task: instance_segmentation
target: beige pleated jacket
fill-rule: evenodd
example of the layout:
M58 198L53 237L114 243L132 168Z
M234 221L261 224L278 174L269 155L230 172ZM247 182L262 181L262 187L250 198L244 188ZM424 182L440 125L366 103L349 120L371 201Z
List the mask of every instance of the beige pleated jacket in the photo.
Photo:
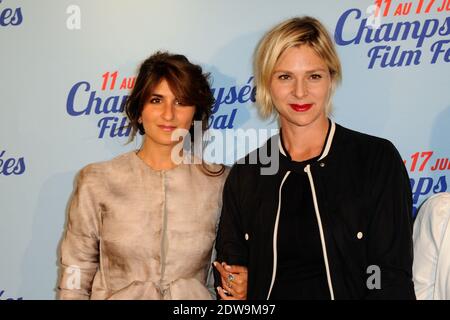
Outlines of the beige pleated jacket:
M170 170L156 171L150 167L132 151L109 161L89 165L80 171L70 206L67 228L61 245L60 274L58 293L59 299L212 299L212 292L206 283L213 282L210 272L212 253L221 206L223 184L228 171L218 177L206 176L196 164L182 164ZM219 166L213 166L212 170L217 170Z

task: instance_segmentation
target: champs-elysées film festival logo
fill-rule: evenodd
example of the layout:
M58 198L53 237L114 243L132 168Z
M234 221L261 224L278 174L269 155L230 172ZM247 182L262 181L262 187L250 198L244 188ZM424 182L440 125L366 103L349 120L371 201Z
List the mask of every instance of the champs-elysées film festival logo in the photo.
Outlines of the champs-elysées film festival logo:
M3 7L3 0L0 0L0 27L12 27L20 25L23 21L23 18L22 11L21 7L15 8Z
M18 158L10 157L6 154L6 150L0 150L0 176L20 175L25 172L25 161L23 157ZM0 27L14 27L20 25L23 21L22 9L20 7L16 8L3 7L3 0L0 0Z
M129 136L131 128L127 127L127 119L124 113L124 107L130 91L134 86L136 77L121 76L119 71L104 72L95 82L100 88L98 91L92 83L84 80L76 83L71 87L67 96L66 106L66 110L69 115L75 117L96 115L101 116L97 123L99 140L106 137L112 138ZM233 129L239 106L236 104L245 104L255 102L255 98L256 90L253 84L253 77L249 77L248 82L240 86L221 87L212 89L215 100L212 110L212 115L209 122L209 128L216 129Z
M0 176L21 175L24 173L26 168L25 163L24 157L17 158L9 156L6 154L6 150L0 150Z

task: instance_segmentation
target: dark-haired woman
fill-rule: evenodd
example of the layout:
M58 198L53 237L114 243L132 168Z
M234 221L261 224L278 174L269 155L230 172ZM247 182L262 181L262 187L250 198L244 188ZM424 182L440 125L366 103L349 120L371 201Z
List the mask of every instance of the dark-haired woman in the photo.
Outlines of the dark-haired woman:
M144 136L142 147L138 150L123 154L109 161L88 165L79 173L76 189L70 204L68 225L61 246L61 276L59 282L59 298L66 299L210 299L215 295L213 289L208 286L213 247L221 205L222 188L227 172L223 166L208 164L198 159L190 158L191 154L177 147L181 137L187 139L187 132L193 132L194 121L201 121L201 127L205 131L214 100L208 81L208 75L203 74L201 67L190 62L185 56L158 52L145 60L141 65L135 86L125 106L125 110L132 128L131 140L138 132Z

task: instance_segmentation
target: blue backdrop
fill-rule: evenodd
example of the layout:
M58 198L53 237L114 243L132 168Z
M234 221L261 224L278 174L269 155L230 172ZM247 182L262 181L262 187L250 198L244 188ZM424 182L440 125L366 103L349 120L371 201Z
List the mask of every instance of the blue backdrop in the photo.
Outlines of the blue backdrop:
M322 20L335 39L343 65L344 79L335 96L333 117L336 122L353 129L390 139L399 149L411 178L415 209L432 194L448 190L449 170L450 104L449 100L450 32L450 0L422 0L410 2L391 0L368 1L364 0L329 1L283 0L276 1L144 0L123 1L113 0L44 0L38 1L0 0L0 39L1 43L0 78L0 196L0 299L54 299L57 279L57 250L64 228L68 203L77 171L86 164L108 159L139 146L139 140L125 146L128 132L113 130L122 124L121 106L134 82L138 64L152 53L159 49L185 54L212 74L216 102L211 129L224 132L233 129L263 128L276 129L277 121L262 121L258 116L252 100L253 89L251 61L254 48L265 31L282 20L296 15L312 15ZM231 164L236 158L238 146L225 146L227 164Z

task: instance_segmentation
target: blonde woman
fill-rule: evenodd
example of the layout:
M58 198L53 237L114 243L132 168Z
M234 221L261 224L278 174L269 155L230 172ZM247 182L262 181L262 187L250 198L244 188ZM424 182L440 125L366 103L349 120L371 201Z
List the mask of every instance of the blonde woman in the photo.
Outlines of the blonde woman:
M347 129L335 123L330 117L332 95L342 76L341 65L333 43L327 31L319 21L310 17L288 19L274 27L262 39L255 53L254 73L257 90L257 103L262 116L277 116L280 124L280 134L273 137L259 150L233 166L224 187L223 206L216 243L218 262L248 267L248 285L246 296L250 299L415 299L412 277L412 200L408 176L398 151L389 141ZM226 297L224 290L233 293L233 286L240 283L242 275L223 272L216 277L220 296ZM270 153L271 162L279 161L277 173L270 175L264 174L265 163L259 157L262 149L277 151ZM258 160L257 164L250 163L254 155Z

